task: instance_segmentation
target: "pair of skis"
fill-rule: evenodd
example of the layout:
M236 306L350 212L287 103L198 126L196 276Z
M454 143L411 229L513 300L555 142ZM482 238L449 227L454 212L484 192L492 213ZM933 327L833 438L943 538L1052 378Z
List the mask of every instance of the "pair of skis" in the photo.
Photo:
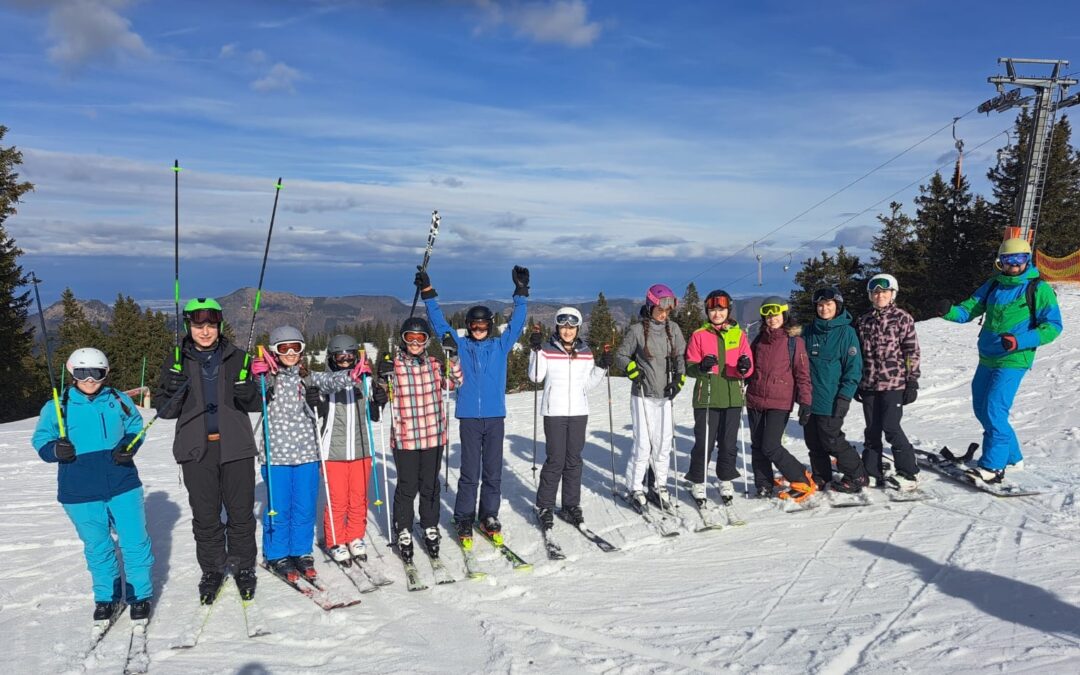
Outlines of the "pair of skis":
M193 614L179 641L171 646L172 649L190 649L196 646L209 622L213 610L218 604L222 592L226 584L231 577L227 577L216 592L213 602L199 606L198 611ZM259 608L254 599L246 600L241 597L238 589L234 583L237 593L237 598L241 605L247 637L255 638L270 634Z
M441 558L436 556L432 556L425 545L421 543L419 548L423 548L431 567L434 580L437 586L457 582ZM407 561L402 558L406 579L407 591L414 592L426 590L430 587L423 581L414 560ZM424 531L417 525L417 539L423 541ZM400 558L400 550L398 552Z
M336 597L331 593L330 589L317 578L309 579L303 575L299 575L295 581L284 575L279 574L266 564L264 560L259 564L276 578L280 580L288 586L314 602L318 606L325 611L330 611L358 604L362 601L358 597L352 599Z
M567 517L563 511L559 510L555 513L558 517L576 530L605 553L616 552L618 548L596 533L583 523L576 525ZM543 539L547 555L550 560L563 560L567 557L550 529L546 529L540 524Z
M1010 480L1004 480L999 483L988 483L967 472L964 463L971 460L978 447L978 443L971 443L964 455L958 456L951 452L947 447L943 447L938 453L915 449L916 460L920 466L928 469L971 487L991 494L998 497L1021 497L1041 494L1040 490L1026 488Z

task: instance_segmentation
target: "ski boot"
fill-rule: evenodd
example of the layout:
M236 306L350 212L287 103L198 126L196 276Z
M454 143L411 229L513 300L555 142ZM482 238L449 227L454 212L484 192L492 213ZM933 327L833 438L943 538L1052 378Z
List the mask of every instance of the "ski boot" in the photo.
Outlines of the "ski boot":
M149 619L151 611L151 599L145 599L143 600L135 600L130 606L130 618L132 622L145 622Z
M328 553L332 560L341 565L347 567L351 564L352 556L348 547L342 543L329 548Z
M254 567L239 569L234 574L234 580L242 600L249 601L254 599L257 581L256 571Z
M362 538L358 538L348 543L348 550L352 558L365 562L367 561L366 543Z
M705 483L692 483L690 487L690 492L692 499L696 502L699 507L704 505L706 501L706 487Z
M308 581L313 582L317 579L318 573L314 566L314 560L311 554L294 557L294 565L298 573Z
M867 485L868 481L865 476L854 478L844 475L841 478L833 480L830 485L831 489L840 492L851 494L861 493L863 488Z
M562 519L575 527L579 527L584 524L583 512L580 506L565 507L565 505L561 511Z
M538 520L542 530L547 531L552 529L554 525L554 516L552 508L540 508L537 513Z
M399 555L405 564L412 564L414 552L412 538L408 529L402 529L397 536L396 544Z
M719 490L721 499L725 506L731 505L735 495L735 491L731 480L720 481L720 486Z
M647 498L645 492L641 490L635 490L630 494L629 499L632 508L639 513L643 513L647 508Z
M670 512L675 508L671 497L666 487L664 486L660 486L656 488L655 494L660 507L663 511Z
M121 601L103 602L95 602L95 606L93 616L94 623L103 622L110 623L122 603Z
M770 499L774 497L774 492L772 486L760 486L756 488L756 497L759 499Z
M437 559L439 555L441 536L437 526L433 526L424 529L423 544L430 558Z
M788 500L788 499L801 504L817 492L817 484L808 472L804 472L805 478L805 482L799 481L791 482L787 490L778 495L780 499Z
M965 471L965 474L989 484L997 484L1002 483L1004 479L1005 471L988 469L980 466Z
M910 492L918 489L918 479L914 476L898 472L885 478L884 483L886 488L895 490L901 492Z
M216 572L203 572L198 587L201 605L212 605L216 598L224 580L223 574Z
M456 520L454 523L456 532L459 542L463 549L471 551L473 542L472 538L473 534L473 526L471 520Z
M300 574L296 567L293 559L288 556L268 561L266 563L273 573L283 578L290 584L295 584L299 582Z
M501 524L496 516L492 515L486 517L480 522L480 526L485 535L489 537L496 546L501 546L503 543L503 538L501 532Z

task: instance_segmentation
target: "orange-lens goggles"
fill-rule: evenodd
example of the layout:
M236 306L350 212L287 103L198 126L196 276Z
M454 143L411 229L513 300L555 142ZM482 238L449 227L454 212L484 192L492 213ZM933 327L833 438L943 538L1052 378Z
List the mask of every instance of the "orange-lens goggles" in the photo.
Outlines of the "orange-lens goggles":
M274 352L280 355L295 354L299 354L303 352L305 346L303 342L283 342L273 345Z
M402 339L406 345L414 345L425 346L429 340L429 336L423 332L418 332L410 331L402 334Z

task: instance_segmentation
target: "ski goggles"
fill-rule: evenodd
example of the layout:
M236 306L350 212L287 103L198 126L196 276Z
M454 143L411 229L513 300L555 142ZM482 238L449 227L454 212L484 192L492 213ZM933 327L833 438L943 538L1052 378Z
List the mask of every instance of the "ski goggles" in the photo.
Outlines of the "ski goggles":
M564 326L577 327L581 324L581 320L578 316L571 314L558 314L555 319L556 326Z
M357 356L355 352L351 351L339 351L331 354L331 357L335 363L350 363L355 362Z
M483 319L479 319L468 322L467 326L470 331L490 331L492 323L490 320Z
M82 381L103 382L107 375L109 369L96 367L75 367L72 372L72 378L76 381L84 382Z
M288 342L282 342L272 345L271 349L278 355L289 355L287 354L299 355L304 351L305 343L301 341L290 341Z
M883 278L877 278L871 280L868 285L868 291L873 292L879 290L892 290L891 282L887 279Z
M769 303L761 306L759 310L760 315L764 317L769 317L784 314L790 307L786 304Z
M210 323L219 324L223 323L223 315L220 310L209 308L197 309L185 313L185 317L190 324L206 324Z
M706 309L731 309L731 301L729 297L723 295L713 296L714 297L707 298L705 305Z
M427 333L419 331L407 331L402 334L402 339L405 344L409 345L425 347L430 339Z
M677 302L676 298L668 296L666 296L658 299L655 306L662 308L660 309L668 310L675 309Z
M825 289L822 289L815 292L812 299L814 304L817 304L826 301L830 301L830 300L839 302L841 295L836 289L829 288Z
M1012 253L999 256L1000 263L1004 266L1022 266L1028 263L1030 259L1030 254L1026 253Z

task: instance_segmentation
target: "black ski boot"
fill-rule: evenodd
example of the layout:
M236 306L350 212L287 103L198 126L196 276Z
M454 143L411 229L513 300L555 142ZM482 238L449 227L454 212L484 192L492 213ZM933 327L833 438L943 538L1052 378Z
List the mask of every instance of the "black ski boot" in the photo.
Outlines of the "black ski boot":
M396 544L400 558L407 564L412 564L414 554L412 538L408 529L402 529L398 534Z
M130 617L131 621L145 621L149 619L151 612L151 600L148 599L134 601L130 606Z
M562 519L575 527L579 527L584 524L584 519L582 510L580 506L573 506L569 507L564 507L561 512Z
M213 604L221 588L225 576L219 572L203 572L202 576L198 585L200 600L200 604L207 605Z
M275 574L285 579L288 583L293 584L298 583L299 579L299 573L292 558L286 556L278 559L270 560L266 562L268 568Z
M484 518L481 522L480 526L485 535L490 538L493 543L497 546L503 545L503 538L501 532L501 524L496 516L491 515Z
M93 618L94 622L103 621L110 621L117 609L117 605L121 603L117 600L112 602L95 602Z
M473 533L473 526L471 520L456 520L454 524L457 535L460 541L471 540Z
M234 574L234 579L241 597L245 601L253 600L255 595L257 580L255 568L245 568L238 571Z
M441 536L437 526L433 526L425 529L424 531L423 544L430 558L437 559L439 555Z
M547 531L552 529L554 524L553 521L553 512L551 508L540 508L537 513L538 520L542 530Z
M852 478L846 475L838 479L834 479L830 485L831 489L839 492L852 494L861 493L863 488L867 485L868 481L866 477Z
M297 572L307 580L313 582L317 579L318 573L314 566L314 560L311 554L307 555L297 556L293 558L293 563Z

